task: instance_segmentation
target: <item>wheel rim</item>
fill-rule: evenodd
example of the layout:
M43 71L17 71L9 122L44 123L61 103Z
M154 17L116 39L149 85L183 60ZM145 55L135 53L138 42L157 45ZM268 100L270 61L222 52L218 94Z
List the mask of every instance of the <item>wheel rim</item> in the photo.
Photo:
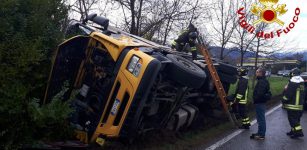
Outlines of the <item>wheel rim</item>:
M196 69L195 66L191 65L190 62L188 62L182 59L178 58L177 57L177 61L181 63L181 65L182 63L184 67L185 65L185 67L190 69L194 71L197 71L197 67Z

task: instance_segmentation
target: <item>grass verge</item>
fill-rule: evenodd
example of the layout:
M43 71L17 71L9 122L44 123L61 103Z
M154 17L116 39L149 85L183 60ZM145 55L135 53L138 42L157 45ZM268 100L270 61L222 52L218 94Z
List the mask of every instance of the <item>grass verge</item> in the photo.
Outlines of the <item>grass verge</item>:
M272 93L273 98L275 96L281 95L285 86L287 83L289 79L290 78L284 77L270 77L268 78L267 78L270 84L270 88ZM252 76L249 80L249 87L248 100L252 100L253 89L252 84ZM229 92L229 94L233 94L235 92L236 84L232 84L230 87L228 94ZM255 83L256 85L256 82Z

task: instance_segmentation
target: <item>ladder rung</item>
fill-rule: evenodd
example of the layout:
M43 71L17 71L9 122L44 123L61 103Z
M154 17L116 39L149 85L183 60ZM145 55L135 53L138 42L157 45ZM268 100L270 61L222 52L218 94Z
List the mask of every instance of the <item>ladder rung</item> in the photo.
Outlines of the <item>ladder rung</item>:
M201 47L202 54L203 54L206 61L207 65L212 77L216 88L219 95L222 99L223 100L225 101L226 95L226 94L224 90L223 86L221 82L217 72L210 56L210 55L209 51L203 47Z

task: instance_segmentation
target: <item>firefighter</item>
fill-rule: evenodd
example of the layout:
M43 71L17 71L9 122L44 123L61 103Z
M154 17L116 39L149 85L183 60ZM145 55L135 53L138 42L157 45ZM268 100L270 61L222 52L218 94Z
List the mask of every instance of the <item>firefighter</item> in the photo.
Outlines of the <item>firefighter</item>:
M234 101L233 108L236 110L238 110L238 112L242 120L242 126L238 127L241 129L249 129L250 125L250 120L247 114L247 109L248 85L248 81L247 77L248 71L246 68L238 68L238 77L239 81L238 81L234 96Z
M301 125L300 124L300 119L303 113L303 106L305 93L304 88L304 80L299 76L301 71L297 68L295 68L291 70L289 83L285 86L285 89L283 94L283 98L282 103L283 101L283 107L287 110L288 118L291 127L291 131L286 134L292 138L302 137L304 136Z
M191 50L193 60L195 60L197 57L196 40L198 35L197 30L193 24L190 24L188 28L189 29L184 30L178 37L177 39L173 41L171 48L181 52L182 51L187 51L186 45L188 44L190 48L190 52Z

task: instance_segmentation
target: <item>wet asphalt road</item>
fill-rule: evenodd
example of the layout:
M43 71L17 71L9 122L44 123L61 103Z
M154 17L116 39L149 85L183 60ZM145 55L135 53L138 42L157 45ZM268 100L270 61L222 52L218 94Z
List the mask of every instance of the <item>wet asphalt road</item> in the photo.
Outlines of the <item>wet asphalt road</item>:
M265 140L253 140L249 138L251 134L257 132L257 126L258 128L257 122L252 126L250 130L246 130L244 131L216 149L217 150L307 150L307 111L305 111L301 119L301 125L303 129L305 136L302 138L296 139L292 139L287 136L286 132L290 131L290 127L289 123L287 119L287 112L281 108L279 108L267 116L266 117L267 125L267 129L266 136Z

